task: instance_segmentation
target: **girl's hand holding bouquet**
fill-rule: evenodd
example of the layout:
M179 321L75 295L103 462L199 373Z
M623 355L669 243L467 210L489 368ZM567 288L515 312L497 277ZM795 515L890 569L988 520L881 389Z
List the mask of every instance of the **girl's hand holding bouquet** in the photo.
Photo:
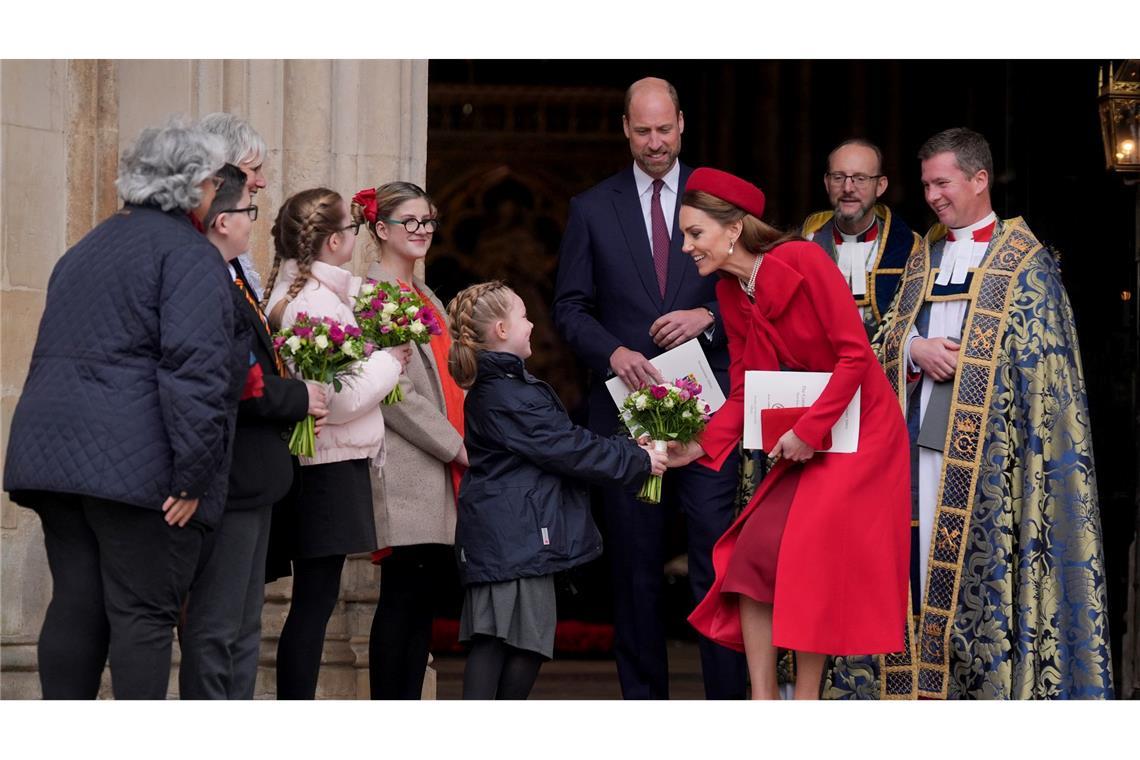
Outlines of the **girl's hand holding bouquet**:
M700 399L701 386L690 378L680 378L671 382L649 385L631 393L624 401L620 415L623 421L641 437L648 436L652 441L653 447L665 461L670 442L691 443L702 432L709 419L709 406ZM660 503L662 478L655 472L658 463L654 462L654 472L643 485L638 498L649 503Z
M304 380L332 387L335 393L341 391L343 378L356 372L359 363L369 357L374 349L373 344L365 340L360 329L353 325L344 325L328 317L317 320L302 311L290 327L281 330L274 336L274 344L283 359L292 367L294 375ZM290 442L290 452L300 456L313 457L315 449L315 417L310 415L295 426Z
M389 349L406 345L408 349L405 356L395 356L406 366L410 359L410 343L427 344L432 336L442 334L442 328L433 311L414 289L402 282L395 284L368 279L361 287L354 304L354 315L366 340L378 347ZM384 405L397 403L404 397L398 384L384 400Z

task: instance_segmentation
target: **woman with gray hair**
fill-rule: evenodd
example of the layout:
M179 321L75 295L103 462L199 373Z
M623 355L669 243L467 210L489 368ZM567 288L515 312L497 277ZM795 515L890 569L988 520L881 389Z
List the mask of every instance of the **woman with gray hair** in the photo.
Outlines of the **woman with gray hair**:
M246 186L252 197L267 185L263 170L264 163L267 153L267 146L263 138L246 120L227 112L215 112L201 118L198 125L202 130L220 137L224 140L225 161L240 168L246 174ZM246 282L252 290L256 301L262 301L262 281L248 250L237 257L240 270L244 272Z
M200 555L204 535L222 516L236 404L248 358L246 327L234 318L234 291L221 255L202 233L204 216L215 194L215 173L224 163L220 138L173 122L164 128L147 128L121 158L117 186L125 207L96 227L60 258L52 273L29 373L12 419L3 484L15 503L35 510L41 519L54 590L37 647L44 698L95 698L108 655L115 698L165 698L169 676L173 628Z

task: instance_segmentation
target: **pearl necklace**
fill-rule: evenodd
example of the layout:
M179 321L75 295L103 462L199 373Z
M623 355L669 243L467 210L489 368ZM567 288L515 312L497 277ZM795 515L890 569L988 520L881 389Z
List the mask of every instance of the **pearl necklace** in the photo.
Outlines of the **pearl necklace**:
M754 298L755 284L757 276L764 254L762 253L757 255L756 259L747 282L738 278L739 283L746 294L749 298Z

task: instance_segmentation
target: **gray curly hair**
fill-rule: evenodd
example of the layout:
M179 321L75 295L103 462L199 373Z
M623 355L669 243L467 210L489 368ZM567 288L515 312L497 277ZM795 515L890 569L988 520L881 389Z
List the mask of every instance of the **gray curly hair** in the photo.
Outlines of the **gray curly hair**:
M226 112L215 112L201 118L197 125L206 132L220 136L225 142L226 162L236 165L263 160L267 152L267 146L264 140L259 134L246 120Z
M156 205L164 211L178 209L187 212L199 205L202 199L201 183L214 174L224 163L225 147L223 139L196 127L188 126L179 120L173 120L164 127L151 127L144 129L134 143L125 151L120 159L116 186L123 201L132 204Z

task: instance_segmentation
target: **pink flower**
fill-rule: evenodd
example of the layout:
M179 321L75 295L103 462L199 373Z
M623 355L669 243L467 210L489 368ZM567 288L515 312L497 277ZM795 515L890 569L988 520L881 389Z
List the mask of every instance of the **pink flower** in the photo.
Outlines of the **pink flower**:
M278 335L274 337L273 342L274 348L278 350L286 343L286 337Z
M329 337L335 345L340 346L344 341L346 336L345 332L340 325L334 322L334 323L330 325L329 332Z
M365 357L369 357L375 349L375 347L373 343L365 341L363 345L363 353Z
M371 300L370 304L373 309L378 311L383 308L384 299L380 297L375 297Z
M682 402L687 401L691 398L691 393L687 390L682 390L680 393L680 397Z
M297 326L295 323L293 333L299 337L306 338L311 337L313 333L313 328L308 326Z
M300 312L297 316L295 321L299 323L307 323L309 320L309 315L305 312Z
M345 333L349 336L355 338L361 338L362 332L358 326L352 325L346 325L344 328Z
M651 387L651 392L654 398L659 400L665 397L668 393L668 389L663 385L655 385Z

